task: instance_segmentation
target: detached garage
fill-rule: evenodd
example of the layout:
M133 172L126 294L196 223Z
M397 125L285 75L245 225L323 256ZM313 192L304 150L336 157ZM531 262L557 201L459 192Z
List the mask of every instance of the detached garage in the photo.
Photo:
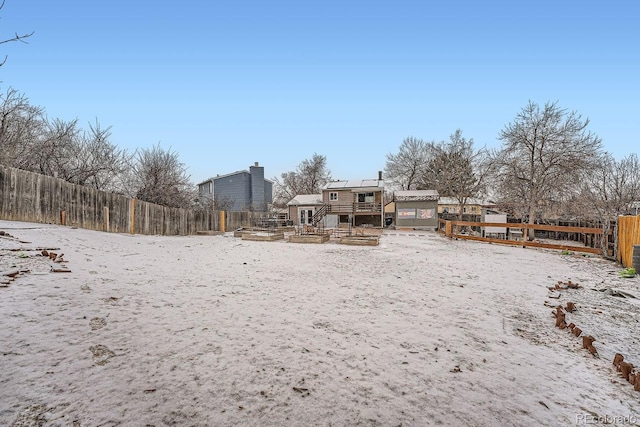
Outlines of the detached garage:
M394 192L396 228L431 229L437 229L438 225L438 217L437 212L439 195L437 191L433 190L408 190L404 191L398 191Z

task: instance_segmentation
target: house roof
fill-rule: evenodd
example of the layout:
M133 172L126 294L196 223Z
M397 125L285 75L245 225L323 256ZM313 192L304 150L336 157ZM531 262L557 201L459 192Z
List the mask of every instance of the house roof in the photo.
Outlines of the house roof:
M495 206L495 203L485 200L477 198L468 198L466 204L467 206L471 205L488 206ZM451 197L440 197L437 204L446 205L459 205L458 199Z
M309 205L319 205L323 204L322 195L320 194L309 194L307 195L299 195L295 196L292 200L287 203L288 206Z
M210 182L212 182L219 179L224 178L235 175L244 174L250 174L250 172L246 170L241 170L233 172L222 175L218 175L214 177L212 177L198 184L198 186ZM273 184L273 181L270 180L265 178L264 181L268 182Z
M328 183L322 188L323 190L342 189L354 189L371 188L380 189L380 190L384 188L384 181L376 179L365 179L361 180L352 180L332 181Z
M397 201L433 201L438 200L439 196L437 190L403 190L399 191L394 191L394 199Z

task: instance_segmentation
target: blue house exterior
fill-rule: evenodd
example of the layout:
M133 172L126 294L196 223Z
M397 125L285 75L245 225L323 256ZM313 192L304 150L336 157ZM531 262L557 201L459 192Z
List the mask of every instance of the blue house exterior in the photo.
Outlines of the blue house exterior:
M223 206L224 210L233 211L250 211L265 212L273 201L273 182L264 178L264 168L256 162L248 171L244 170L214 177L198 184L200 199L214 201L219 205Z

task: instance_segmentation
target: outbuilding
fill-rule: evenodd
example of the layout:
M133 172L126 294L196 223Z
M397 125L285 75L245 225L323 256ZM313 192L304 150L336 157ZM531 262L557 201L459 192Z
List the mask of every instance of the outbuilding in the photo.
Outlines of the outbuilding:
M438 200L439 196L437 190L405 190L394 192L395 210L395 228L428 229L437 229L438 225Z

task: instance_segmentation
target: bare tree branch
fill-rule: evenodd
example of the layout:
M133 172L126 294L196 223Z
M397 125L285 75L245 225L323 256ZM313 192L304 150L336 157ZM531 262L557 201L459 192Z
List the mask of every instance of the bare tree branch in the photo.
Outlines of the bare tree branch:
M296 170L282 173L280 180L276 177L273 178L275 185L274 206L283 207L298 194L316 194L320 193L322 187L331 180L331 174L326 165L326 157L318 154L314 153L311 159L304 159L298 166Z
M17 34L19 33L15 33L14 37L8 38L9 39L0 40L0 44L2 44L19 41L23 43L28 44L28 42L24 40L32 36L35 32L35 31L30 32L32 33L26 33L22 35ZM0 63L0 67L4 65L6 62L8 57L6 54L4 58ZM0 4L0 10L4 7L5 3L5 0L1 0L3 1Z

